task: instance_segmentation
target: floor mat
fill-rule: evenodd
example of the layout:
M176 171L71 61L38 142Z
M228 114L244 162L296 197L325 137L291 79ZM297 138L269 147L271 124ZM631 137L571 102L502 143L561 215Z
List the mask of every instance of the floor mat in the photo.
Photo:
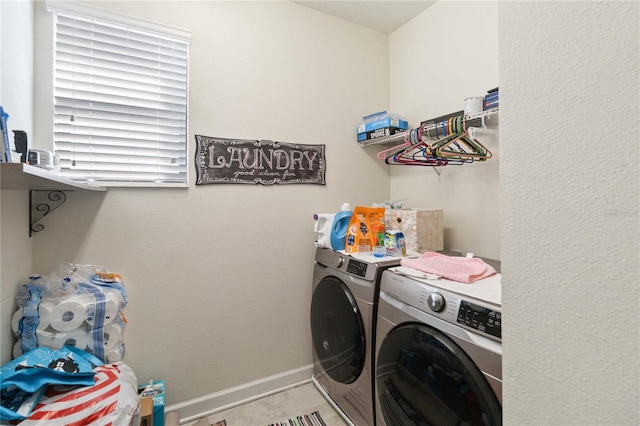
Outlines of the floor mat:
M315 411L309 414L301 415L277 422L268 424L268 426L326 426L320 415L319 411Z

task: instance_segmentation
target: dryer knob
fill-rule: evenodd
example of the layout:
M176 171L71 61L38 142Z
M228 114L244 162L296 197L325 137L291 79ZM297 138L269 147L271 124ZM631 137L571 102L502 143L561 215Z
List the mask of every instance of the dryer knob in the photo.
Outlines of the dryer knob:
M344 263L344 259L341 257L336 257L334 263L336 268L340 268L343 264Z
M439 293L434 292L429 295L427 300L430 309L435 312L440 312L444 309L445 305L445 300L443 296Z

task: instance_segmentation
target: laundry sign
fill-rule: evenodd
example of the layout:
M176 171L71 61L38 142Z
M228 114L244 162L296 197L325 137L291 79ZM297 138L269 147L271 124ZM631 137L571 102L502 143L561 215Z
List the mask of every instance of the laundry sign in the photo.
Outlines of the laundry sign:
M295 144L263 140L249 140L217 138L199 135L195 135L197 146L196 157L197 185L213 183L236 183L269 185L276 184L300 184L304 183L325 185L325 145L315 145Z

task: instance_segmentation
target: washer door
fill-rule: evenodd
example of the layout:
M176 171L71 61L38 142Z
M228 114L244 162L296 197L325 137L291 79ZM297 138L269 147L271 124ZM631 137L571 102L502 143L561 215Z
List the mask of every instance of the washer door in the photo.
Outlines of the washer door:
M355 299L345 284L339 279L331 275L322 279L318 284L313 293L311 305L311 326L313 345L317 357L322 367L333 380L346 384L354 382L361 374L365 360L365 330L362 318Z
M386 425L411 425L415 424L434 425L502 425L502 412L500 404L494 392L482 373L469 357L458 345L445 335L432 327L422 324L411 324L397 327L386 336L380 347L376 367L376 386L377 404Z

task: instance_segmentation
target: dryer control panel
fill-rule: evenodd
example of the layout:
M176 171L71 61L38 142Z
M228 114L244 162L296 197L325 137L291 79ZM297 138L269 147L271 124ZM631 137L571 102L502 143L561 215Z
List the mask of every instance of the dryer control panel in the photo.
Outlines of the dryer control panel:
M331 249L318 247L316 251L316 256L315 258L316 264L332 269L339 272L348 274L363 280L373 282L377 281L383 270L391 267L400 265L401 258L378 259L373 257L372 253L360 253L348 254L335 251Z
M368 264L363 262L358 261L353 259L349 259L348 261L347 268L347 273L362 277L365 277L367 272Z

